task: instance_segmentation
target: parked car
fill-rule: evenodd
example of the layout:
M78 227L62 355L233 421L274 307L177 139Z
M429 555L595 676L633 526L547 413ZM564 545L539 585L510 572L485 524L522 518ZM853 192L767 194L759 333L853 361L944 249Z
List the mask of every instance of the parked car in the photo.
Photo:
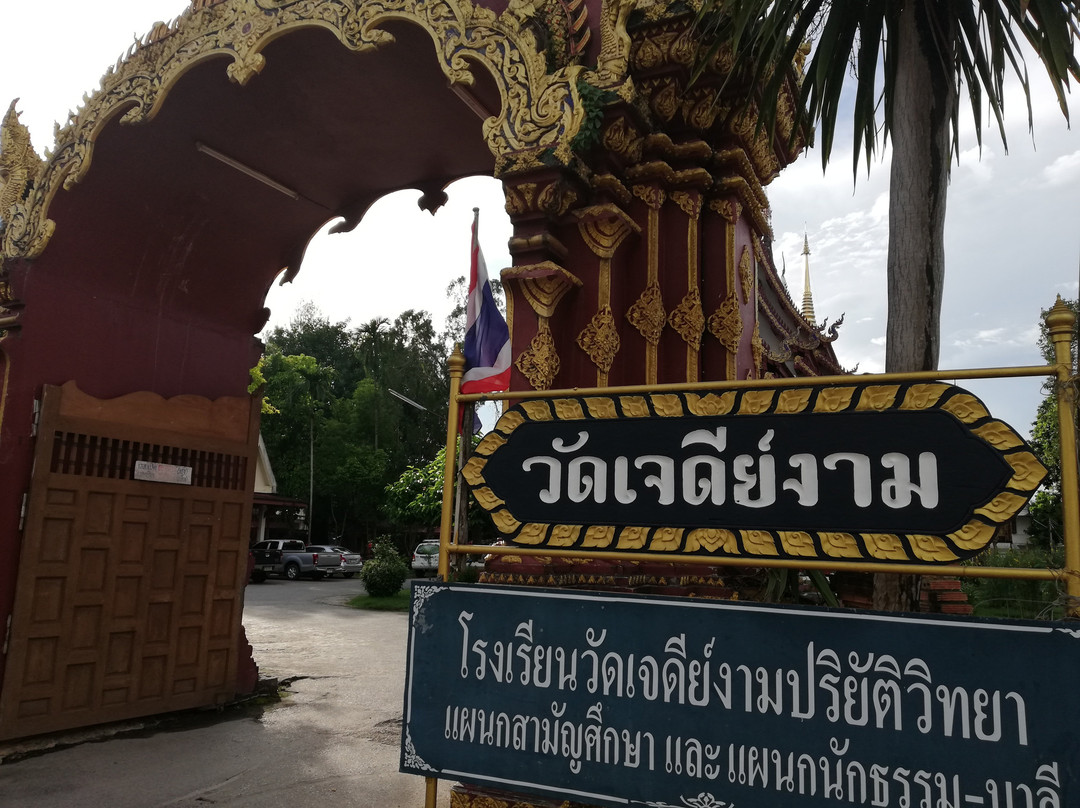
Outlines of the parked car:
M439 540L423 540L415 549L412 556L411 567L418 576L426 577L436 575L438 571L439 555Z
M317 553L319 558L319 569L327 575L340 574L345 578L351 578L362 569L363 563L361 555L339 545L308 545L305 549L309 552ZM332 561L336 556L340 560Z
M252 545L251 551L254 556L254 564L250 577L253 582L258 583L264 580L270 574L281 575L291 580L295 580L306 574L317 580L325 574L318 568L318 554L305 551L305 546L302 540L266 540Z

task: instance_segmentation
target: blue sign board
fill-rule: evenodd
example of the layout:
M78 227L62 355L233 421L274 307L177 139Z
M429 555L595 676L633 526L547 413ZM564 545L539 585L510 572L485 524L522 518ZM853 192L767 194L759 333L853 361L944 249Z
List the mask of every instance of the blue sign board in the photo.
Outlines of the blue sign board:
M1074 681L1080 666L1080 628L1076 624L988 621L527 588L417 582L413 588L400 770L583 803L656 808L769 808L852 805L888 808L1048 808L1080 805L1080 691Z

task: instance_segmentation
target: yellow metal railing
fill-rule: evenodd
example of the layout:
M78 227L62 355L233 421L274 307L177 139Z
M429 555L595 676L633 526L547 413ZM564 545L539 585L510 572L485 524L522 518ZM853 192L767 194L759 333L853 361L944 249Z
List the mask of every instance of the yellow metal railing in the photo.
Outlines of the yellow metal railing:
M1077 406L1073 385L1071 338L1075 325L1075 313L1060 301L1045 318L1056 351L1056 364L1046 365L850 376L807 377L715 382L473 394L460 394L460 385L465 361L459 349L449 358L450 389L440 542L439 573L441 580L448 580L450 555L508 555L636 561L646 560L735 567L786 568L978 578L1005 578L1031 580L1064 580L1070 600L1068 616L1080 618L1080 493L1078 489L1076 433L1073 417ZM458 533L452 524L452 505L458 426L462 404L483 401L552 399L566 397L693 391L722 391L746 388L777 388L849 384L856 380L861 384L1029 377L1055 377L1060 423L1065 562L1063 569L1042 569L969 566L956 564L930 565L881 562L730 557L713 555L607 551L458 544Z

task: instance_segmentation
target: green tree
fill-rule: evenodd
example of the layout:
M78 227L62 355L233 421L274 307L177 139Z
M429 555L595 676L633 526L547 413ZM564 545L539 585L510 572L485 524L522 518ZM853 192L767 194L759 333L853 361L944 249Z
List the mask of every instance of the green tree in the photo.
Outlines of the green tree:
M334 371L308 355L285 355L274 349L263 356L259 367L266 381L264 387L264 401L272 411L264 414L262 420L262 433L275 469L280 491L289 496L307 499L313 472L310 460L313 436L318 432L318 423L330 405Z
M1003 90L1006 75L1016 75L1024 92L1031 127L1030 87L1020 40L1025 39L1041 62L1068 119L1066 96L1071 79L1080 79L1074 47L1080 25L1080 3L1057 0L973 0L968 2L853 0L841 3L827 0L705 0L698 20L710 44L701 54L699 76L719 49L728 48L746 71L747 103L756 102L764 132L774 132L783 82L809 36L816 39L795 107L793 138L806 128L820 125L820 147L823 165L829 161L839 117L850 112L854 128L854 169L864 153L868 163L878 146L892 140L887 276L888 310L885 366L889 373L937 369L944 270L944 227L951 160L958 155L960 98L966 90L980 144L984 110L993 114L1004 143ZM918 585L915 577L884 575L875 579L875 608L906 611L916 604ZM841 102L850 75L854 83L853 106Z
M385 487L410 464L421 463L441 446L445 432L444 416L449 386L442 344L426 312L406 311L393 320L377 319L351 330L347 321L332 323L314 307L306 303L286 328L276 328L269 333L265 355L253 374L253 384L263 383L265 409L263 431L282 493L308 500L310 484L314 483L312 536L322 538L351 534L354 547L380 531ZM423 407L417 410L389 392L395 390Z
M1029 505L1029 512L1032 520L1029 534L1033 544L1039 547L1053 547L1061 544L1063 538L1061 449L1056 382L1048 382L1045 398L1040 402L1033 425L1030 443L1035 453L1048 470L1047 477ZM1043 319L1038 344L1045 361L1049 364L1056 362L1055 352ZM1063 301L1080 316L1080 300ZM1075 362L1078 346L1078 333L1074 331L1072 342L1072 352ZM1041 313L1044 319L1049 310L1045 310Z
M347 320L333 323L312 303L306 302L301 304L286 327L276 326L268 332L265 340L269 350L275 350L284 355L304 355L316 358L321 365L334 369L331 391L335 396L348 395L357 381L365 376L357 348L356 331L351 331Z
M390 520L402 526L436 527L440 525L445 463L445 445L426 464L409 466L386 488L385 511ZM495 540L496 532L490 518L472 497L470 492L468 511L468 532L470 544L485 544ZM472 436L473 446L480 442L479 436Z

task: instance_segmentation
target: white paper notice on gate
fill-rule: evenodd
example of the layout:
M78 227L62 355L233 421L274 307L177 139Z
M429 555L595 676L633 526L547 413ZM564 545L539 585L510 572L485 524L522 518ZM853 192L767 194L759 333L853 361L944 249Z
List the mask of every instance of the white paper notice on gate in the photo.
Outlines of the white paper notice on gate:
M157 463L146 461L135 461L134 479L139 480L185 485L192 485L192 467Z

